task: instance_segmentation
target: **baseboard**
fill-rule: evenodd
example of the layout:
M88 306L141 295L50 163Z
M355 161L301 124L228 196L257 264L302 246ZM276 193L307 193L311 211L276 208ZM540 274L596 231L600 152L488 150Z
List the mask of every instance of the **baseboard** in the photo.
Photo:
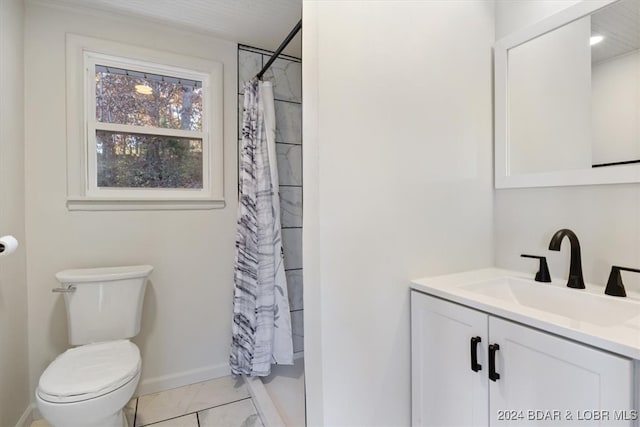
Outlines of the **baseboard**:
M21 417L20 418L17 422L15 427L30 427L34 419L34 414L35 406L34 404L30 404L25 410Z
M134 395L138 396L167 390L213 379L230 375L230 368L228 364L223 364L219 365L212 365L197 369L156 377L148 378L141 381Z

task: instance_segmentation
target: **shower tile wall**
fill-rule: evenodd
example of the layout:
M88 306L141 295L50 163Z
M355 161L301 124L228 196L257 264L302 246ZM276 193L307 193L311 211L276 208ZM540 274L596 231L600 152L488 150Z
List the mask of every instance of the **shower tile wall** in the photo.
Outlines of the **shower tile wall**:
M281 201L281 218L285 268L287 280L292 323L294 352L303 352L303 292L302 269L302 98L301 59L281 55L263 76L263 80L273 82L276 118L276 150L278 159L279 181ZM240 144L243 101L243 84L255 76L269 59L272 52L241 45L238 49L238 139Z

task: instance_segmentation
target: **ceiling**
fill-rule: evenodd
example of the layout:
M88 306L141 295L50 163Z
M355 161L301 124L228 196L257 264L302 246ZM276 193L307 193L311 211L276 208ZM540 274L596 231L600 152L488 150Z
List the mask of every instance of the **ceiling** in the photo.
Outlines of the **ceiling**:
M592 47L592 62L596 63L640 49L640 0L621 0L609 6L598 11L591 16L591 27L592 35L597 34L605 37L603 41Z
M132 15L147 18L157 22L167 23L180 27L207 33L215 37L251 46L274 51L286 37L301 18L302 10L302 0L50 0L50 2L77 7L95 9L121 14ZM301 58L301 36L299 32L283 53Z

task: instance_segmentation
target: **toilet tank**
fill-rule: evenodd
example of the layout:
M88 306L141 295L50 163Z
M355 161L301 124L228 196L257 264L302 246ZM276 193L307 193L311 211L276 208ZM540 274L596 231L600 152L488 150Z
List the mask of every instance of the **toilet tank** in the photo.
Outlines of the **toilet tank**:
M154 267L147 265L65 270L56 274L56 279L62 284L63 288L76 288L63 293L67 312L69 340L71 345L80 345L96 342L120 339L126 339L136 336L140 330L141 318L144 295L147 279Z

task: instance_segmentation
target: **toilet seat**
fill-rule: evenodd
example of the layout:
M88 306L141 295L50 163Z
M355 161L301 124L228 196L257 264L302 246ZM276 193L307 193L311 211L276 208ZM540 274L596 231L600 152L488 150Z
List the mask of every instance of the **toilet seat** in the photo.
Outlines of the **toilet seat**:
M134 344L127 340L118 340L85 345L70 349L58 356L47 368L40 378L38 389L38 394L42 400L54 403L70 403L95 398L111 392L123 386L136 377L140 371L141 363L139 350Z

